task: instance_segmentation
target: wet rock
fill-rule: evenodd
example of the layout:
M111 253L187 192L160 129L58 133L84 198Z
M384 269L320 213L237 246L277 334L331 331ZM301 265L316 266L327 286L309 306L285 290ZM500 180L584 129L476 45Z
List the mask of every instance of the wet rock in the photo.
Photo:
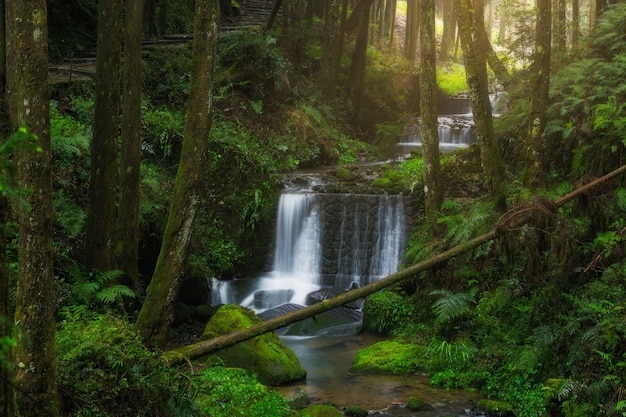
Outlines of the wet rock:
M292 407L299 408L310 405L311 404L311 400L305 391L301 387L295 386L291 392L285 395L285 399L289 402Z
M347 417L364 417L368 415L369 414L368 410L358 406L348 406L343 414Z
M219 351L214 355L221 359L225 366L243 368L256 375L263 384L276 386L289 382L302 380L306 374L294 352L282 342L275 333L267 333ZM201 340L207 340L232 333L233 331L246 329L261 322L253 311L236 305L229 304L221 306L205 327Z
M425 401L421 399L414 397L410 397L407 404L408 409L412 410L413 411L429 411L435 409L432 405Z

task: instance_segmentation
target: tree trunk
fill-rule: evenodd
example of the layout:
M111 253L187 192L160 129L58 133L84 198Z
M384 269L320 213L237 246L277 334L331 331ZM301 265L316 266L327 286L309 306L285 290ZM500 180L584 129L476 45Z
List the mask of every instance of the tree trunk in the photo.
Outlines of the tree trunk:
M359 5L361 5L359 13L358 23L355 43L355 47L349 71L348 84L348 94L352 107L353 118L357 120L359 116L362 99L367 54L367 50L369 30L369 22L370 10L373 0L360 0Z
M572 39L571 49L574 53L577 51L580 37L580 5L579 0L572 0L572 29L571 27L572 33L571 37Z
M450 59L455 37L456 27L456 17L454 11L454 0L443 0L443 31L441 41L440 60L445 62Z
M554 38L555 52L562 54L566 54L566 28L567 24L566 19L566 5L565 0L557 0L554 4L555 11L554 22Z
M24 191L23 198L29 206L20 205L18 211L19 235L18 264L18 288L15 317L18 343L15 351L17 412L21 417L48 416L56 417L60 415L56 381L56 366L54 332L54 283L52 237L52 164L49 109L47 9L45 0L8 0L6 4L7 39L7 62L11 63L7 73L8 100L12 130L24 127L38 138L38 145L42 151L22 150L18 154L19 182Z
M196 4L189 104L180 161L167 223L160 252L155 270L135 326L147 343L163 345L173 318L173 310L183 276L195 217L201 197L202 183L206 170L210 130L211 126L213 71L214 66L219 8L218 2L211 0L198 0Z
M116 235L118 240L116 251L117 267L123 271L128 279L127 284L136 291L137 287L138 269L139 210L141 150L141 94L142 72L142 8L143 0L126 0L125 13L122 114L120 169L120 193Z
M497 227L484 234L452 248L448 250L360 288L349 291L340 295L263 322L247 329L237 331L225 336L203 341L187 346L165 352L162 357L172 364L178 363L200 357L231 346L254 337L285 327L296 322L365 297L404 280L413 277L419 273L477 247L484 243L509 230L516 230L527 222L528 214L525 210L523 215L514 212L512 216L500 221ZM625 165L593 181L554 201L555 206L559 206L568 202L592 188L626 172L626 165Z
M547 121L550 61L551 37L551 0L537 0L537 13L534 60L532 68L529 88L530 96L530 111L527 130L527 140L525 162L524 184L531 189L536 189L544 185L544 164L543 160L544 148L544 132Z
M409 62L414 63L416 62L417 54L417 49L419 33L419 29L420 13L418 0L407 0L407 21L406 38L407 36L405 55Z
M393 43L395 26L394 21L396 5L396 0L386 0L385 4L384 15L384 22L386 30L384 35L387 40L387 44L390 45Z
M6 239L5 230L10 208L9 203L5 198L0 198L0 338L13 338L13 313L9 295L9 275L6 258ZM2 141L9 137L10 132L6 99L6 74L7 68L6 64L7 42L5 27L5 0L0 0L0 137ZM14 373L13 364L13 348L5 345L5 353L0 356L0 416L15 416L15 400L12 382ZM8 157L2 154L2 158Z
M483 171L490 194L497 200L503 200L503 189L504 165L497 144L493 127L492 110L490 106L486 72L485 54L478 56L476 52L477 48L485 48L485 42L475 41L472 36L472 17L470 13L469 0L455 0L455 8L459 27L460 41L463 53L467 82L470 93L470 100L473 112L477 137L481 152ZM481 0L477 0L476 7L478 16L483 10L480 4ZM484 36L485 30L477 30L477 37ZM479 26L482 24L482 19L479 15L475 24Z
M94 97L95 96L93 137L91 148L91 159L88 208L85 239L86 253L85 257L87 267L94 270L105 271L116 269L114 253L118 174L117 158L118 152L120 95L120 67L122 24L122 0L100 0L99 7L96 66Z
M426 214L435 229L437 214L440 209L443 198L443 191L441 185L439 151L437 108L436 54L435 23L435 7L434 0L420 0L420 36L421 42L420 51L419 76L421 131L421 137L423 153L424 171L424 181Z

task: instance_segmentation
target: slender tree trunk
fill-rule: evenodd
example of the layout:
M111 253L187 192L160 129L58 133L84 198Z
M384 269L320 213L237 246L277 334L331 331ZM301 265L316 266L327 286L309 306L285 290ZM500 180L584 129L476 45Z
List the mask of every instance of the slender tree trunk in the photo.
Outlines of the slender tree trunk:
M421 134L424 162L424 181L426 212L427 216L433 225L433 230L436 223L436 216L440 209L443 198L443 191L441 186L438 131L437 108L436 56L435 21L435 7L434 0L420 0L420 34L421 44L420 48L419 79L420 101Z
M120 99L120 68L122 25L122 0L100 0L99 6L95 86L94 94L95 100L93 138L91 146L91 158L89 196L85 241L86 251L86 264L88 268L103 271L116 269L114 251L118 172L117 160L118 150Z
M458 20L460 40L463 53L467 82L470 93L470 99L473 112L477 137L481 152L483 171L490 194L497 200L501 200L503 196L503 187L504 167L495 136L487 82L485 57L484 53L478 55L476 50L480 48L485 49L485 30L476 30L476 36L484 38L481 40L475 40L472 35L472 21L478 26L482 25L482 9L481 0L476 0L472 8L469 0L455 0L455 8ZM476 16L472 18L470 10L476 10Z
M529 89L530 95L530 111L528 123L524 183L529 189L535 189L543 186L545 165L543 160L544 150L544 132L547 121L547 117L551 44L551 0L537 0L537 14L534 58Z
M574 53L577 51L580 37L580 5L579 0L572 0L572 36L571 34L572 41L571 49Z
M60 415L56 381L56 364L54 334L54 283L52 243L52 164L49 111L47 10L45 0L9 0L6 4L7 40L7 62L12 62L7 73L8 100L12 128L26 127L29 132L37 136L41 152L22 150L18 157L19 179L28 207L22 206L18 209L19 237L18 262L18 288L15 317L18 342L15 352L17 413L22 417L47 416L56 417Z
M173 310L182 280L195 218L201 197L202 183L206 170L209 140L208 140L211 124L213 73L219 14L219 4L214 0L198 0L196 4L189 104L182 150L168 220L155 270L135 326L147 343L155 343L162 346L166 340L169 328L173 318Z
M560 54L565 54L566 50L566 28L567 24L566 19L566 5L565 0L557 0L554 5L556 13L555 12L554 27L554 43L556 52Z
M407 25L406 36L407 38L405 55L411 63L415 63L417 58L417 49L419 33L419 23L420 19L419 0L407 0Z
M143 0L126 0L125 9L125 21L123 77L121 145L122 149L120 159L120 194L117 224L118 229L116 234L118 239L116 251L117 265L126 275L129 279L128 285L132 288L137 290L138 266L139 209L141 149L141 94L142 72L142 10Z
M456 17L454 11L454 0L443 0L443 30L441 42L440 61L446 61L450 59L451 53L454 43L456 28Z
M282 4L282 0L275 0L274 6L271 13L267 23L264 29L264 33L266 34L270 32L273 27L274 24L280 10Z
M369 30L369 21L370 11L373 0L360 0L359 4L363 4L359 11L359 16L355 43L355 47L349 72L348 83L349 83L348 92L353 111L353 116L355 120L359 118L363 92L363 86L365 75L366 60Z
M8 201L4 198L0 198L0 338L13 338L13 313L9 295L9 276L6 258L6 240L5 229L10 209ZM10 134L6 96L6 74L7 68L6 64L7 42L5 27L5 0L0 0L0 138L3 142ZM13 359L13 349L9 347L5 352L4 356L0 356L0 416L15 416L15 400L12 382L14 378Z
M387 0L385 3L384 16L385 28L385 32L384 36L386 37L387 43L389 45L393 44L394 34L394 20L396 5L396 0Z

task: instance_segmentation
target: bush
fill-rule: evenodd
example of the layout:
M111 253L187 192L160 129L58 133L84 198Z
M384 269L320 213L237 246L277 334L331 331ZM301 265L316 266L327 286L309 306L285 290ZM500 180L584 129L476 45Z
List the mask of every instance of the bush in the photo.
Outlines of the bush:
M185 408L192 409L194 403L184 395L179 395L177 391L182 375L160 363L156 354L146 349L129 324L111 315L100 315L89 320L70 318L61 323L61 327L56 334L59 391L61 398L63 415L69 415L98 417L121 416L148 416L183 415Z
M279 393L259 383L256 378L248 374L245 370L237 368L226 368L219 366L209 368L194 376L193 382L198 391L197 400L202 416L221 417L243 416L250 417L264 417L268 416L281 417L290 415L288 403Z
M405 298L398 294L390 291L383 291L370 296L366 301L363 314L363 326L365 330L380 334L388 334L403 327L410 322L414 314L414 308L409 299Z

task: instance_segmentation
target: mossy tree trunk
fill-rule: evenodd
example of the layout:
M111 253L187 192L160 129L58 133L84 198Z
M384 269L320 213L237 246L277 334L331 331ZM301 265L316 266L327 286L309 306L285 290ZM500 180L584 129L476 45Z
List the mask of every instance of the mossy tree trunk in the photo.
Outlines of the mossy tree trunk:
M421 44L420 48L419 81L420 99L421 137L424 160L424 181L426 209L426 213L434 228L436 216L440 209L443 198L443 191L441 185L438 130L437 107L436 55L435 22L435 7L434 0L420 0L420 32Z
M527 132L524 183L529 189L536 189L541 187L545 184L544 175L545 168L544 155L544 133L547 122L547 117L551 47L551 0L537 0L537 15L535 33L535 48L529 88L530 96L530 111Z
M482 0L475 0L473 4L468 0L455 0L455 11L458 19L459 33L471 105L473 112L477 137L481 152L482 166L486 184L492 197L503 202L503 188L504 166L497 143L493 127L492 111L489 99L486 70L485 42L481 42L479 38L481 33L485 33L484 29L473 31L473 24L484 26ZM472 10L477 11L473 17ZM479 54L477 49L482 49ZM473 33L477 34L475 39Z
M114 253L116 211L118 180L118 168L117 164L119 125L120 95L120 74L122 23L122 0L99 0L95 89L94 93L95 101L93 135L91 146L91 158L89 196L85 241L86 251L85 255L87 267L94 270L107 271L116 269Z
M9 276L6 259L6 241L5 228L10 208L8 202L5 198L0 198L0 338L13 338L13 313L9 295ZM5 0L0 0L0 140L4 141L10 134L7 103L5 98L6 88L6 47L5 14ZM4 356L0 358L0 416L15 416L15 401L13 387L13 350L4 345L5 351Z
M117 233L118 243L116 249L117 267L122 270L129 279L130 286L136 290L136 282L138 275L139 198L140 194L141 134L141 102L142 64L142 10L143 0L126 0L125 11L124 50L123 75L122 114L120 169L120 189L119 208L117 218Z
M18 262L18 287L15 316L18 344L15 351L15 371L17 413L22 417L60 416L57 393L54 330L54 287L52 237L52 164L49 111L47 9L45 0L8 0L6 4L7 62L11 62L7 74L8 103L12 130L24 127L37 136L41 151L23 150L18 154L19 181L25 192L24 199L28 206L20 205L18 209L19 237Z
M155 271L147 291L146 298L137 319L135 326L147 343L161 345L166 341L169 328L173 318L173 308L178 296L178 292L183 276L195 217L201 197L202 183L206 170L210 129L211 123L213 72L219 12L219 3L214 0L197 0L196 5L189 105L180 161L167 223Z

